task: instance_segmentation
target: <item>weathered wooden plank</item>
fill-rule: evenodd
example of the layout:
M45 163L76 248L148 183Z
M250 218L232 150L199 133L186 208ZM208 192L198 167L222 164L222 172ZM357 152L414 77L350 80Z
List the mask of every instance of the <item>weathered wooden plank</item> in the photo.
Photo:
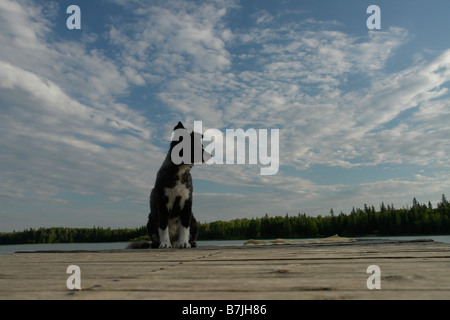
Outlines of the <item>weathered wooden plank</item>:
M0 299L437 299L450 299L450 245L431 242L369 243L362 242L342 245L291 245L255 247L202 247L190 250L167 249L163 250L123 250L88 252L21 253L0 256ZM81 270L81 291L67 290L66 281L69 276L66 272L67 266L72 264L78 265ZM374 264L381 268L381 290L368 290L366 283L369 276L366 272L367 267Z

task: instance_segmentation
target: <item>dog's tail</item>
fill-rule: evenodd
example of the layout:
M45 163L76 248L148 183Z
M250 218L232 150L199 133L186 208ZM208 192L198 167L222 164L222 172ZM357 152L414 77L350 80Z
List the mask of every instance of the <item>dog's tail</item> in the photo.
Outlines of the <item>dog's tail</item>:
M140 241L135 241L130 243L127 247L126 249L149 249L151 246L151 242L144 240L138 240Z

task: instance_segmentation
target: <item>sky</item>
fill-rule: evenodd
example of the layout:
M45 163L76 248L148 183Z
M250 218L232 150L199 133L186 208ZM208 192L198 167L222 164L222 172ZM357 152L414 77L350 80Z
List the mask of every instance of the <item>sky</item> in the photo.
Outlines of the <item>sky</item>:
M450 36L448 30L449 0L418 1L414 0L378 1L349 0L335 1L171 1L118 0L24 1L0 0L0 232L52 226L134 228L146 224L149 208L149 197L157 172L167 153L173 128L180 120L191 131L195 121L202 121L202 129L279 129L279 171L273 175L260 175L261 164L195 165L191 171L194 183L193 213L200 222L304 213L313 216L350 211L366 204L379 208L381 202L399 207L410 205L415 196L419 202L436 204L443 194L450 194ZM365 11L374 4L380 7L381 30L369 30L365 21L372 16ZM72 4L80 7L81 29L68 29L66 22L72 16L65 11Z

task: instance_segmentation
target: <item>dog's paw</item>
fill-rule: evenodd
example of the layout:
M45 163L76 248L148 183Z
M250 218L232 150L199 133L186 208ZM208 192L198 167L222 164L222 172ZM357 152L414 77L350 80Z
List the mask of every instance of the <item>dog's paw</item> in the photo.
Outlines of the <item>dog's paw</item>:
M161 249L168 248L172 248L172 244L171 246L170 242L161 242L160 246L158 247Z
M192 246L187 242L182 242L179 244L179 248L189 248Z

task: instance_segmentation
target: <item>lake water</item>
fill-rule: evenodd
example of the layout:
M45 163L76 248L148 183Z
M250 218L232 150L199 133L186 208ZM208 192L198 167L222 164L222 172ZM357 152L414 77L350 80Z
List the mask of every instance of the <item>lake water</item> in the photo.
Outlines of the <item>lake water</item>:
M19 251L34 251L65 250L97 250L120 249L126 248L129 243L127 242L115 242L111 243L78 243L56 244L32 244L10 245L0 245L0 254L10 254ZM437 235L435 236L431 235L429 236L421 236L381 237L369 238L371 237L363 238L357 237L354 239L388 239L403 240L426 239L431 239L437 242L450 243L450 235ZM199 246L222 245L241 245L247 240L223 240L219 241L197 241ZM304 239L291 239L294 240L306 240Z

